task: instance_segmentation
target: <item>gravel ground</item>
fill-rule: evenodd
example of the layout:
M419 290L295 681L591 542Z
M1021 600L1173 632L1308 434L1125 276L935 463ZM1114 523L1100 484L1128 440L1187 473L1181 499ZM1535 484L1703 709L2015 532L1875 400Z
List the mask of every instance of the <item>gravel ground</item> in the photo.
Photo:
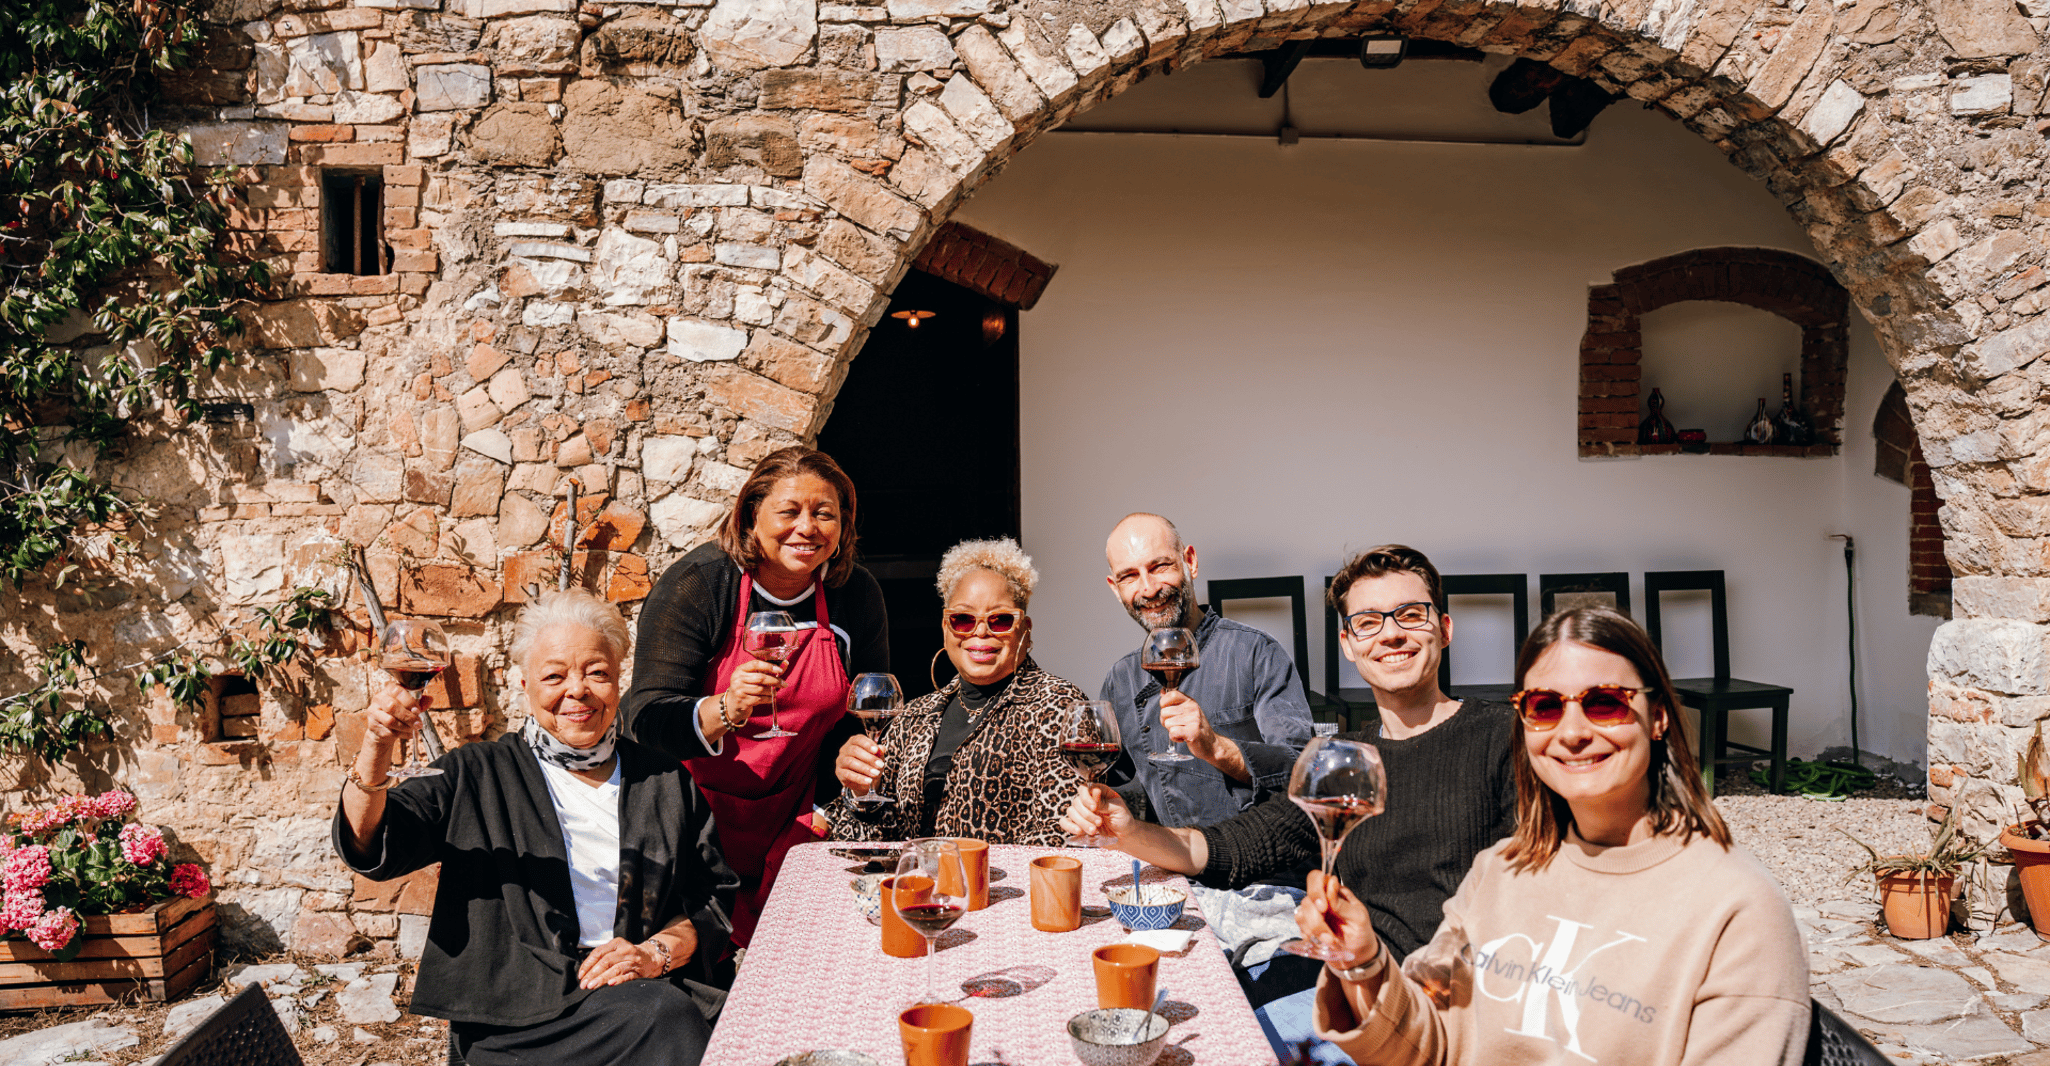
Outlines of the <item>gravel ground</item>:
M1846 881L1846 873L1869 858L1861 847L1845 835L1846 831L1885 855L1926 849L1933 826L1922 813L1926 800L1919 789L1884 776L1876 787L1839 802L1814 800L1792 795L1774 795L1733 773L1719 782L1716 804L1736 839L1772 870L1793 904L1812 906L1831 900L1861 900L1872 897L1872 880L1863 874Z

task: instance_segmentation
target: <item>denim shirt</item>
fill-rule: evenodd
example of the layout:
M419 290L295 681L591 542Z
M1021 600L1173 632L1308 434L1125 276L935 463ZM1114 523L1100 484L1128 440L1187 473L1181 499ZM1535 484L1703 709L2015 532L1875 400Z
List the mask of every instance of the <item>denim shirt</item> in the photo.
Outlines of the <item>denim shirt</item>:
M1286 650L1265 632L1230 620L1205 607L1196 634L1202 664L1183 679L1180 688L1200 705L1215 732L1238 743L1252 781L1242 784L1200 758L1174 763L1151 762L1146 756L1170 746L1168 732L1159 722L1159 684L1142 670L1137 648L1112 666L1099 697L1111 703L1119 719L1122 743L1137 775L1126 789L1143 788L1153 821L1166 826L1198 826L1218 823L1254 805L1271 792L1285 790L1295 759L1311 737L1311 718L1302 683Z

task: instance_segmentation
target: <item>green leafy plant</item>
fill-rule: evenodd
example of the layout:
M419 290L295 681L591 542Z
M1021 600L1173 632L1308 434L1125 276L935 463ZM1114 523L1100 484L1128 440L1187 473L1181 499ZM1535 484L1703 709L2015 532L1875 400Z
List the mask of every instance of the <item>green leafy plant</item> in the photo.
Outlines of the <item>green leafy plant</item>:
M1931 843L1925 853L1881 856L1877 850L1846 831L1838 830L1865 850L1869 856L1868 861L1852 869L1845 880L1868 873L1878 878L1896 874L1935 876L1953 875L1986 850L1986 845L1975 843L1960 835L1956 823L1956 810L1952 808L1939 828L1931 831Z
M190 0L133 0L125 3L0 0L0 178L0 574L17 587L64 556L81 524L104 522L131 504L85 466L118 451L133 421L164 409L188 421L198 415L193 387L232 356L226 342L242 330L234 309L269 283L263 264L240 260L229 246L228 211L237 194L231 169L195 166L192 148L176 131L153 125L150 106L161 98L159 76L194 65L203 33Z
M38 667L42 679L35 687L0 700L0 753L35 755L53 762L84 746L91 738L109 736L110 729L104 711L86 704L67 705L63 696L79 684L79 675L84 666L82 641L66 641L50 647Z

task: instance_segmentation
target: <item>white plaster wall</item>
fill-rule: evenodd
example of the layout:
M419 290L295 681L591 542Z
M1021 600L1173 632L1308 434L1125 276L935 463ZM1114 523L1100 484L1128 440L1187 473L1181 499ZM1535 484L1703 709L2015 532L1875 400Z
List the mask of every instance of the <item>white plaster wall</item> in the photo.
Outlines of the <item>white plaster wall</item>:
M1139 508L1170 514L1199 549L1204 577L1305 574L1317 590L1347 552L1389 540L1421 547L1447 572L1631 570L1637 600L1645 569L1726 569L1737 676L1793 686L1792 752L1805 755L1848 740L1843 563L1836 531L1857 537L1863 746L1901 761L1923 761L1926 647L1937 620L1906 613L1907 489L1872 475L1871 416L1892 375L1868 328L1854 322L1844 454L1824 460L1689 456L1597 461L1576 457L1577 344L1584 327L1586 288L1619 267L1702 246L1751 245L1814 252L1772 197L1681 127L1626 101L1601 117L1586 148L1310 141L1054 133L1028 149L956 216L1061 266L1048 292L1021 323L1024 541L1046 577L1034 601L1036 654L1045 666L1091 689L1140 635L1102 582L1104 537L1118 516ZM1507 680L1506 619L1477 611L1462 639L1461 681ZM1707 672L1706 647L1674 654L1679 673ZM1706 612L1678 606L1677 629L1706 634ZM1321 630L1312 630L1313 678L1322 679ZM1748 383L1727 402L1746 407L1756 395ZM1762 716L1738 738L1762 740Z

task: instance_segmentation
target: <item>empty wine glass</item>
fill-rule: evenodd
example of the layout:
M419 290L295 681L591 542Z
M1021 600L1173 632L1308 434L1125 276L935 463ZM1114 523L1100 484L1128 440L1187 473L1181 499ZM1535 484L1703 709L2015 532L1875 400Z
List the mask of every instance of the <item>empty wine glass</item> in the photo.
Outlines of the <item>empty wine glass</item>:
M380 664L402 687L419 695L418 710L423 718L419 728L427 728L425 720L427 700L423 690L451 661L447 637L438 625L426 621L403 619L388 623L380 639ZM403 765L390 769L389 778L404 779L442 775L442 770L425 764L420 758L421 742L417 737L406 742L408 757Z
M1071 703L1061 729L1059 741L1061 755L1086 781L1095 782L1115 763L1122 751L1120 725L1110 702L1097 700ZM1110 847L1110 842L1096 836L1067 837L1065 844L1074 847Z
M872 741L879 739L879 733L886 730L889 719L901 714L904 703L901 687L893 674L870 671L856 676L849 687L847 712L861 719L865 731ZM883 782L880 777L866 793L853 797L853 803L865 806L882 806L894 802L892 798L881 793Z
M1163 700L1167 693L1175 692L1186 675L1200 665L1200 653L1193 631L1186 628L1165 627L1151 630L1141 652L1141 667L1157 680L1162 690ZM1165 750L1148 755L1153 762L1179 762L1193 759L1184 742L1172 742Z
M907 842L900 852L893 888L888 891L890 904L905 924L928 940L925 993L918 1003L942 1002L936 981L937 937L967 913L967 881L957 843L944 838L922 838Z
M780 664L787 661L797 648L797 625L789 613L780 611L750 613L743 647L756 659ZM794 732L781 730L776 697L772 692L770 699L771 721L770 729L754 735L753 739L768 739L795 736Z
M1365 819L1383 812L1386 800L1386 776L1378 750L1368 743L1316 736L1308 743L1293 767L1288 792L1290 799L1309 815L1319 834L1322 851L1322 870L1327 879L1332 876L1334 861L1346 836ZM1327 960L1344 957L1341 945L1296 939L1282 945L1295 954Z

